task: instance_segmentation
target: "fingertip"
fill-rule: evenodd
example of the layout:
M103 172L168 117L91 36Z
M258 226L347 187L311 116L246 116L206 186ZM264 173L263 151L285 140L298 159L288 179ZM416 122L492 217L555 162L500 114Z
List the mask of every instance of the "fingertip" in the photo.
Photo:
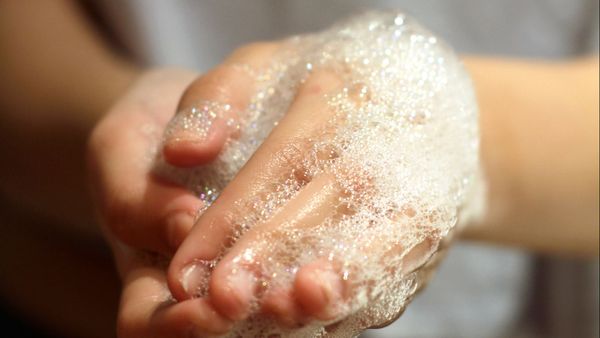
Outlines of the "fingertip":
M301 325L303 320L302 311L297 304L296 300L292 291L288 289L280 289L270 292L266 295L262 304L262 312L268 315L275 317L278 322L286 327L293 328Z
M317 261L303 267L299 270L294 283L294 288L297 300L300 306L307 315L323 320L328 320L334 318L337 314L338 307L342 301L343 287L343 283L338 273L335 272L330 264L321 261Z
M183 285L183 279L186 273L185 268L178 262L172 260L167 270L167 275L166 277L167 285L173 297L178 301L184 301L189 299L192 297L188 293Z
M258 279L249 271L241 267L234 267L229 264L225 264L219 266L215 269L211 278L209 291L212 302L216 309L223 315L232 320L242 320L248 317L251 303L255 296Z
M430 238L426 238L421 242L409 249L403 258L401 266L402 272L405 276L406 275L416 270L425 264L437 250L439 245L439 239L432 237Z
M220 335L227 333L232 327L233 323L218 313L207 299L193 299L170 305L163 309L160 309L153 319L153 332L164 334L165 337L181 336L190 337L208 337Z

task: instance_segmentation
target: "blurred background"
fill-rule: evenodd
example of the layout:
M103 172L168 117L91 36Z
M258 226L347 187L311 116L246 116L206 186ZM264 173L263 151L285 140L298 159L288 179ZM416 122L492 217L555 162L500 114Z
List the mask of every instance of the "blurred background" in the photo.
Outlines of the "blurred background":
M176 1L154 0L57 1L68 5L94 37L140 67L175 65L204 71L217 64L236 47L248 42L273 39L324 28L339 19L368 8L401 9L418 20L452 45L459 53L536 59L557 60L598 53L598 0L478 0L426 1L280 0ZM4 139L0 144L0 222L2 240L0 258L0 325L9 337L114 337L114 322L118 301L119 284L109 252L100 236L87 192L83 161L84 141L89 128L79 128L75 134L60 133L61 128L72 130L71 126L57 125L51 136L57 143L59 151L49 151L41 140L48 136L36 120L27 122L28 128L40 128L39 138L24 138L9 120L16 109L0 97L0 133ZM598 259L546 256L515 249L460 241L450 251L432 282L396 323L386 329L366 331L365 337L599 337L599 280ZM47 31L66 24L62 15L52 10L39 11L53 1L24 1L26 15L16 18L1 12L7 1L0 8L0 91L24 98L17 103L33 110L39 108L23 94L31 89L10 81L16 66L5 59L7 48L20 48L23 60L28 60L40 45L62 48L69 43L61 40L45 41L44 35L35 35L30 41L31 22L45 23ZM110 92L119 90L108 84L100 90L90 90L80 105L112 96ZM59 79L57 85L78 86L67 79ZM42 92L56 101L52 86ZM98 116L82 117L91 126ZM52 71L40 68L36 72Z

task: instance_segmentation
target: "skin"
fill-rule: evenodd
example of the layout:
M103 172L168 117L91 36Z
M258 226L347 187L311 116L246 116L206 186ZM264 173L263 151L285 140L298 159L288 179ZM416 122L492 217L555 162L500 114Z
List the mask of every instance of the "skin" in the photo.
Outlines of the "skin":
M598 123L599 119L598 82L598 56L554 62L466 57L465 63L474 80L480 107L480 122L482 146L482 158L488 181L489 208L485 219L464 231L463 238L524 248L545 254L598 257L599 216L598 165Z
M152 163L150 157L140 163L139 155L156 146L159 139L151 134L142 133L138 128L131 128L132 124L146 126L150 129L163 130L172 114L166 113L176 109L180 95L196 75L192 72L172 69L150 72L139 78L126 96L115 105L95 130L90 139L90 163L96 187L94 193L100 202L103 228L114 252L118 270L123 280L123 288L117 326L119 337L187 337L191 330L197 330L201 336L226 330L230 324L201 300L175 304L167 287L165 268L156 264L156 259L134 248L144 248L167 255L171 254L192 226L191 218L181 217L193 214L203 203L185 190L150 175ZM118 176L111 174L116 171L121 172ZM138 224L140 228L133 228L132 224ZM203 331L209 324L211 328Z
M59 221L55 232L74 234L80 238L97 238L93 228L81 227L92 219L89 200L83 184L84 140L90 135L88 161L103 231L112 248L123 284L117 331L121 337L175 337L189 335L192 329L200 336L229 330L232 320L244 317L244 307L227 299L229 289L211 291L211 299L190 299L180 284L181 268L202 254L184 241L193 224L189 216L201 203L184 190L149 174L149 165L141 166L137 160L158 142L134 128L144 122L161 131L175 111L202 97L242 105L252 87L227 63L249 63L256 67L269 60L273 44L260 44L241 49L222 66L202 76L183 70L142 70L113 52L73 3L65 0L37 3L9 0L0 2L1 72L6 79L0 92L3 134L8 136L0 153L12 166L2 167L0 184L3 194L25 207L43 211L43 215ZM465 230L463 237L494 244L511 245L543 253L598 257L598 57L554 63L472 57L463 58L472 76L480 99L483 163L489 185L490 209L485 218ZM312 274L335 276L335 267L317 261L301 269L293 286L264 301L264 310L289 326L308 317L327 317L328 298L311 297L322 285L310 285ZM207 140L167 141L163 150L169 162L183 167L211 161L218 152L228 130L216 130ZM5 285L20 285L23 291L42 275L11 273L0 286L3 294L16 295L12 301L44 321L48 312L44 312L45 295L10 289ZM311 120L301 118L311 109L320 106L318 96L336 86L334 76L323 75L297 99L286 119L309 132ZM23 255L36 261L59 248L72 251L56 258L75 269L77 250L55 240L40 239L21 232L11 232L27 250ZM57 315L54 321L45 320L45 326L57 328L67 336L107 336L105 331L72 323L73 313L53 307ZM217 216L234 199L250 192L228 186L229 192L205 214L190 236L218 238L223 234L207 231L206 220ZM274 174L285 166L277 165L278 146L286 144L287 130L282 126L259 151L264 161L251 164L269 166ZM64 155L58 166L49 166L41 183L38 163L54 163L45 157L59 149ZM168 270L140 253L141 249L173 257ZM250 181L258 186L270 177L254 178L241 172L232 185ZM293 218L306 203L290 204L285 216ZM214 284L227 276L226 266L213 274ZM338 291L345 288L334 279L322 278L323 282L331 282ZM308 302L297 302L294 292L307 295ZM33 164L24 153L42 156ZM70 275L68 281L75 284L83 278ZM89 306L80 306L81 313L89 313ZM239 245L252 246L252 237ZM66 43L60 49L53 45L61 40ZM99 304L93 298L85 304ZM9 250L0 259L12 256ZM319 196L310 194L307 201ZM174 304L171 294L180 301Z

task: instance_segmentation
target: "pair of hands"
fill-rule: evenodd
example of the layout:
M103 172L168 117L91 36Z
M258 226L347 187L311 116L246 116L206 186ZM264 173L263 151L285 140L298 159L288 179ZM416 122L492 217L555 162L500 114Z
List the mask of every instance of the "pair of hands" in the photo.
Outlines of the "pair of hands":
M176 127L177 123L168 124L174 113L201 100L231 104L233 111L242 111L249 102L253 89L253 75L246 69L259 69L268 65L279 46L275 43L261 43L240 48L220 66L200 77L193 72L170 69L151 71L142 76L111 110L96 128L91 136L89 158L94 194L100 213L103 229L114 253L118 270L124 282L118 321L119 337L177 337L204 336L227 333L235 322L247 318L253 298L257 297L257 287L251 273L233 273L232 262L237 255L256 245L261 232L276 227L284 222L297 227L299 231L308 231L320 221L316 218L327 216L341 193L327 174L314 178L298 195L284 205L274 218L245 234L220 261L208 277L209 296L200 298L192 297L199 284L207 282L206 272L194 263L214 259L227 243L233 230L227 216L237 201L251 198L272 182L288 174L292 163L299 160L310 135L332 115L323 96L340 87L342 82L333 74L325 71L314 72L299 89L287 114L210 208L197 221L196 212L204 207L204 202L187 189L153 173L154 160L159 152L170 165L183 168L211 163L217 156L228 138L236 135L222 119L215 120L208 132L201 136ZM281 324L292 327L314 320L330 320L339 318L336 305L350 295L350 284L340 276L338 268L327 260L307 264L299 269L292 284L261 296L260 313L273 317ZM437 243L427 241L408 252L402 270L411 271L423 264L437 247Z

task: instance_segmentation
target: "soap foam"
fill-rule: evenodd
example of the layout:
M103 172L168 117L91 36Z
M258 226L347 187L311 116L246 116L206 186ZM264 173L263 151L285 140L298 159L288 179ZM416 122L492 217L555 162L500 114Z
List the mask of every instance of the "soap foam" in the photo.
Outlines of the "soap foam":
M231 217L236 225L232 243L253 227L267 220L309 182L321 175L330 175L343 193L338 200L342 211L309 230L284 225L262 234L256 245L242 253L236 261L243 265L253 264L261 269L258 279L265 292L291 283L299 267L319 259L328 259L340 267L339 275L351 285L351 298L339 304L340 317L328 322L315 322L298 329L284 329L268 318L256 316L237 324L229 337L348 337L357 335L366 328L383 324L395 319L426 281L439 254L438 242L448 242L457 224L466 222L467 215L477 215L482 188L478 154L479 143L476 101L470 80L458 58L449 47L406 15L399 13L368 12L340 23L321 33L289 38L268 68L256 72L257 90L247 108L239 114L239 137L230 139L214 164L185 170L171 167L161 161L156 171L188 187L210 204L233 178L285 114L301 84L316 70L333 71L343 82L343 88L327 97L327 102L334 113L323 129L311 136L296 167L278 182L267 182L263 190L237 203ZM201 102L180 114L175 122L204 136L214 120L230 108L224 103ZM411 249L426 241L435 246L436 252L423 267L414 271L403 269L404 259ZM205 265L211 270L230 248L223 248L222 255ZM202 288L196 296L205 296L207 288Z

